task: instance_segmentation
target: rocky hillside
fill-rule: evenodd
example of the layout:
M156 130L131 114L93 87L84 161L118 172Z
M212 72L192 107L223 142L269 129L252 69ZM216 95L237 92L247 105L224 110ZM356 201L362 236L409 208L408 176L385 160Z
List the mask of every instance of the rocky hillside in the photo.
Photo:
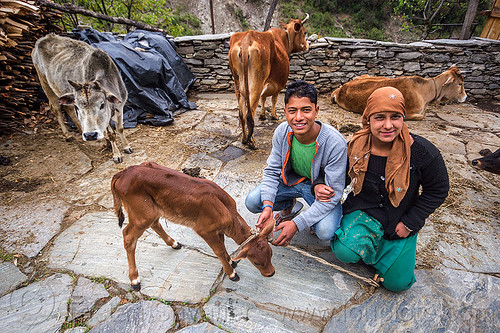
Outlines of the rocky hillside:
M215 33L225 33L250 29L257 30L262 30L271 4L271 0L266 0L262 1L256 0L212 0L215 25ZM179 9L195 16L202 21L201 28L203 34L207 34L212 33L212 26L210 14L210 3L208 0L204 1L194 0L170 0L169 3L172 9ZM278 27L279 2L272 20L271 27Z

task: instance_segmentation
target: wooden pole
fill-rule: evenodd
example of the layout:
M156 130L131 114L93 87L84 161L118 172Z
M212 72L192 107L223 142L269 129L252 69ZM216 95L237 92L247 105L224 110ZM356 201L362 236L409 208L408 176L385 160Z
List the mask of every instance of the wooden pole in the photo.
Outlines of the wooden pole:
M215 34L215 22L214 17L213 4L213 0L209 0L210 10L211 21L212 29L212 34Z
M272 17L276 7L278 0L273 0L270 7L269 11L267 15L264 27L264 31L266 31L270 28Z
M461 40L469 39L471 34L471 27L473 22L476 15L479 0L470 0L468 6L468 7L464 21L459 38Z

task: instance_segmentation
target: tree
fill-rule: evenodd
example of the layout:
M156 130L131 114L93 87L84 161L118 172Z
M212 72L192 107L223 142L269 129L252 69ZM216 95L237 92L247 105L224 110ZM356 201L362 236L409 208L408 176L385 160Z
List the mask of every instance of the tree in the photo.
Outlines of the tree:
M270 7L269 11L267 15L264 27L264 31L266 31L270 28L271 20L277 4L278 0L273 0Z
M69 3L84 8L93 12L113 17L122 18L140 22L166 31L173 36L181 36L184 31L182 26L174 22L174 16L171 9L167 7L166 0L101 0L97 1L81 0L56 0L55 2L61 4ZM63 17L63 24L68 25L73 28L82 23L89 24L97 30L113 32L129 32L130 26L115 23L107 20L74 14L70 14Z
M460 35L459 39L463 40L469 38L471 34L471 29L473 21L476 15L478 6L479 4L479 0L470 0L469 3L467 11Z

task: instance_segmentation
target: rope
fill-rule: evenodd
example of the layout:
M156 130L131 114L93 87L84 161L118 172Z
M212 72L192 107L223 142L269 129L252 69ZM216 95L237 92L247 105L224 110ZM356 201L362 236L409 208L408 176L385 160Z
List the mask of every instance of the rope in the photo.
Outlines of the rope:
M235 254L240 252L243 247L247 244L254 239L259 236L260 232L260 229L255 228L251 228L250 231L250 236L240 244L236 250L230 255L230 257L234 257Z
M380 285L373 279L366 278L358 275L337 265L331 263L321 258L315 256L294 246L288 245L287 247L291 249L308 257L312 258L321 263L328 266L332 267L337 270L357 279L362 281L374 287L380 287ZM247 244L254 239L260 235L260 229L255 228L251 228L250 233L251 233L249 237L239 245L237 249L232 253L230 257L234 257L234 255L240 251Z
M356 274L337 265L331 263L321 258L315 256L298 248L294 246L288 245L290 246L286 246L291 249L308 257L312 258L321 263L328 266L332 267L337 270L344 273L349 275L370 285L374 287L380 287L380 286L377 282L372 279L363 277Z

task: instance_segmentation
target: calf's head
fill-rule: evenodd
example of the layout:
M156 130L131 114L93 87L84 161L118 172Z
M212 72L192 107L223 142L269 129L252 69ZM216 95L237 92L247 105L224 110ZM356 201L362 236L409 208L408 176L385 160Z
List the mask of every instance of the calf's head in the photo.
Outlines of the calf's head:
M487 155L481 158L472 160L472 165L477 168L497 174L500 174L500 149L499 149L494 152Z
M254 239L244 246L240 252L232 261L237 261L243 259L248 258L251 263L259 270L262 275L266 277L270 277L274 275L275 269L271 263L272 251L271 247L268 242L267 237L272 231L274 227L274 222L268 224L265 228L260 231L259 236Z
M82 83L78 83L68 80L73 90L73 92L62 95L58 101L63 105L74 105L75 111L82 128L82 136L84 141L90 141L103 139L105 131L109 123L112 116L112 108L111 103L122 103L115 95L104 90L98 81L94 81Z

